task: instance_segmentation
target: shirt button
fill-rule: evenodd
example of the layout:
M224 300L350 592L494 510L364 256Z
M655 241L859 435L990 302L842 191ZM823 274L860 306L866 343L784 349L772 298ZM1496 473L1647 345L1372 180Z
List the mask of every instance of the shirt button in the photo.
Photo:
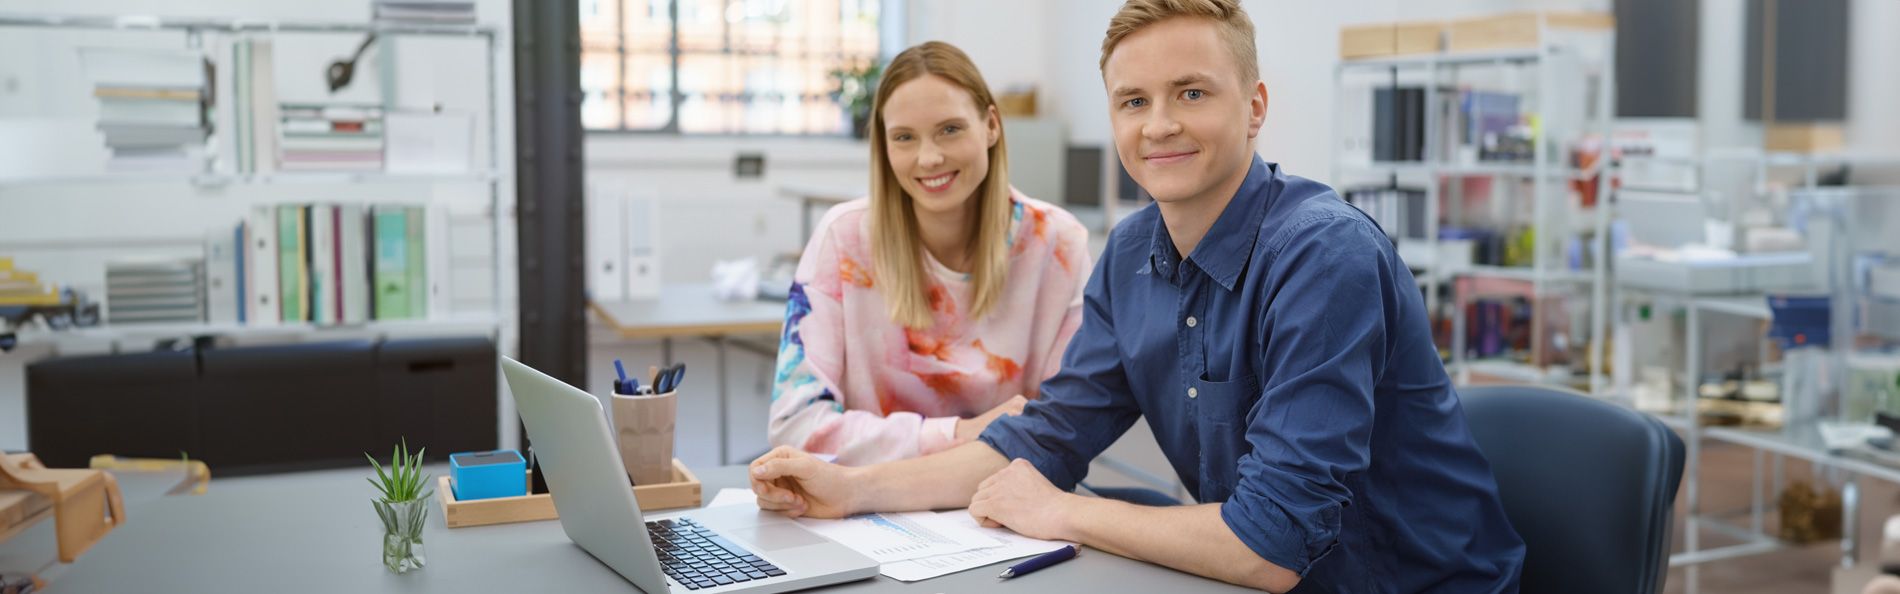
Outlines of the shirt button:
M1187 317L1185 322L1188 327L1192 328L1197 326L1198 322L1195 317L1190 316Z
M1190 387L1187 392L1187 396L1191 399L1198 397L1198 390L1194 387Z

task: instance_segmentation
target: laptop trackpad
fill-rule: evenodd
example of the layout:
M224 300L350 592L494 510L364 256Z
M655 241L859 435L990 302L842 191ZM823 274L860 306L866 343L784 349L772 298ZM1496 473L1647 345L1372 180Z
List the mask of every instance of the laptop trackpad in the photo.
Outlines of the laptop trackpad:
M766 551L775 551L830 542L822 537L795 524L782 523L764 525L752 528L722 530L746 545Z

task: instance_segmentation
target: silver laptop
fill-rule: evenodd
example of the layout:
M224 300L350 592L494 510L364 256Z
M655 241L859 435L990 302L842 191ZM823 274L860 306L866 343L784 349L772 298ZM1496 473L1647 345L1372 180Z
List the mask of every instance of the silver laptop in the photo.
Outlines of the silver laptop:
M880 570L875 561L806 529L782 515L745 506L693 510L668 519L645 521L637 504L598 398L511 359L503 356L502 368L533 446L565 533L580 547L646 592L767 593L797 590L874 577Z

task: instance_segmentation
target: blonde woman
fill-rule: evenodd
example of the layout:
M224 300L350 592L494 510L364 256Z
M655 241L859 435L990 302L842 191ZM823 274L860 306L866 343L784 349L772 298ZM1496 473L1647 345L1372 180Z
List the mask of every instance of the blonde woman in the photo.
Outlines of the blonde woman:
M951 45L930 41L902 52L888 65L876 93L871 128L871 196L832 208L816 227L795 274L780 348L768 430L771 444L837 456L838 463L856 465L927 455L972 440L997 416L1016 413L1058 367L1062 353L1080 323L1081 295L1090 266L1086 229L1067 212L1014 191L1007 182L1006 144L994 98L968 56Z

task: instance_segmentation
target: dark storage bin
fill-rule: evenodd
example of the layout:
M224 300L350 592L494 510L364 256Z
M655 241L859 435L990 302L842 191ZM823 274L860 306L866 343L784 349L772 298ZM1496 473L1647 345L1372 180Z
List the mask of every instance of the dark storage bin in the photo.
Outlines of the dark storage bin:
M33 363L26 368L27 386L26 408L29 450L50 467L86 468L92 455L103 453L152 458L177 458L184 452L197 457L199 449L193 399L198 373L196 354L190 350L116 355L60 358Z

